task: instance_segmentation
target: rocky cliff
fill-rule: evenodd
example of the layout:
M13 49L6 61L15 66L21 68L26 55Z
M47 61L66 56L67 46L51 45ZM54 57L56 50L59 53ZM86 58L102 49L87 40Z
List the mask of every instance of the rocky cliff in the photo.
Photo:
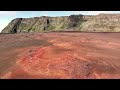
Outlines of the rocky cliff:
M2 33L24 33L35 32L52 31L70 31L68 30L77 31L94 32L119 32L120 30L120 14L100 14L95 16L89 15L73 15L69 16L53 17L43 16L39 17L27 18L17 18L11 21L2 31Z
M82 30L81 28L82 31L97 32L120 32L120 14L100 14L96 16L92 19L90 20L89 20L85 23L84 24Z

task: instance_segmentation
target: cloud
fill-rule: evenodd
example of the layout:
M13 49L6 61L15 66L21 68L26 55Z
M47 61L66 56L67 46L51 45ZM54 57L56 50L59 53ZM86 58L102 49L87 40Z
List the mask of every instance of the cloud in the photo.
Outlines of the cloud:
M46 14L42 15L45 16L49 16Z
M110 13L107 11L86 11L86 14L89 15L97 15L101 13Z
M44 16L48 16L48 13L51 11L43 11L40 13Z
M0 11L0 16L15 16L17 13L17 11Z
M3 22L5 23L0 23L0 32L6 27L8 23L7 23Z
M120 13L120 11L64 11L68 14L77 14L90 15L97 15L101 13Z

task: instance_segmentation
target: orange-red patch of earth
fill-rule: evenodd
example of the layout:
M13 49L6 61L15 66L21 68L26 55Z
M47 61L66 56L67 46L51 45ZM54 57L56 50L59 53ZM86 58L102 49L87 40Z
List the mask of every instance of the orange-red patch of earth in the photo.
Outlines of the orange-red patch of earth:
M120 78L120 54L119 56L120 50L120 39L119 41L120 36L119 33L40 33L36 34L11 34L5 35L7 34L1 34L0 37L0 78L3 79L36 79L34 78L41 79L99 79Z

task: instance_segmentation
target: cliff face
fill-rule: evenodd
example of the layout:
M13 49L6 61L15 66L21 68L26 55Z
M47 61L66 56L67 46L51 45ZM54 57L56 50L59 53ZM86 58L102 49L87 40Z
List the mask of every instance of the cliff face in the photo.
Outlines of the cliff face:
M120 32L120 14L100 14L96 16L91 20L90 20L84 24L84 28L83 26L82 31L97 32Z
M78 31L95 32L119 32L120 30L120 15L118 14L98 14L100 15L93 16L87 15L89 16L79 15L64 16L60 17L50 17L44 16L40 17L26 18L18 18L11 21L2 31L2 33L23 33L34 32L51 31L56 31L61 30L61 31L65 30L69 31L68 30Z
M44 16L40 17L26 18L18 18L11 21L2 31L2 33L16 33L31 32L37 32L48 31L67 30L80 30L80 27L82 23L87 21L89 18L89 16L77 15L73 15L69 16L55 17L48 17Z

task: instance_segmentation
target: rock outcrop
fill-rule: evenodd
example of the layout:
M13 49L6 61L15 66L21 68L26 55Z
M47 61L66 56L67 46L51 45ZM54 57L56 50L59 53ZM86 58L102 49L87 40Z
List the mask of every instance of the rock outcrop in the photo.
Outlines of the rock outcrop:
M23 33L36 32L53 31L70 31L68 30L76 31L93 32L119 32L120 30L120 14L100 14L95 16L89 15L73 15L69 16L53 17L43 16L39 17L27 18L18 18L11 21L2 31L2 33Z
M96 16L92 19L90 20L87 21L89 22L84 23L82 30L82 31L97 32L120 32L120 14L100 14Z

